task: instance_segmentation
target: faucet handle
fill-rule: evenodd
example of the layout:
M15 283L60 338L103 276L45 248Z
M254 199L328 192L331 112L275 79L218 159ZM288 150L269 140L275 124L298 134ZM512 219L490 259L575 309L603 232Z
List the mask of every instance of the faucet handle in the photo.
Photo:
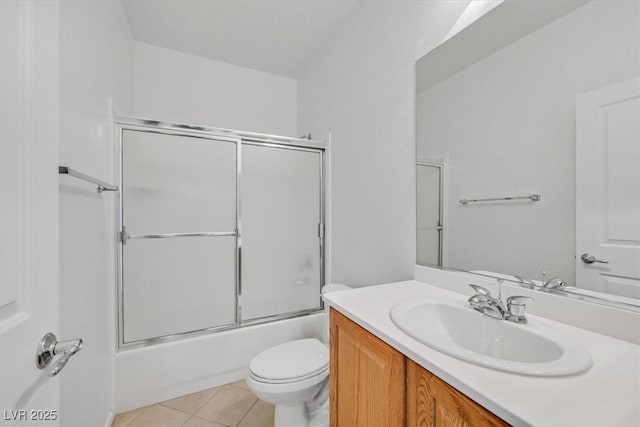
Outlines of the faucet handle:
M491 296L491 294L489 290L481 286L473 284L469 284L470 287L478 294L482 295Z
M524 317L526 310L526 303L529 301L533 301L534 299L530 297L522 296L512 296L508 297L506 301L509 314L519 317Z
M520 276L514 275L515 278L524 285L524 287L531 289L535 289L535 283L530 279L524 278Z

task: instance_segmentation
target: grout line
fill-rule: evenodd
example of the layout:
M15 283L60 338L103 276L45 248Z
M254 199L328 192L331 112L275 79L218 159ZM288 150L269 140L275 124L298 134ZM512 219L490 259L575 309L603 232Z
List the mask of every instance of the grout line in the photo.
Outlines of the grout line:
M153 404L151 405L147 405L146 407L147 409L139 414L137 416L133 418L126 424L122 427L127 427L151 409L152 406L154 406ZM143 407L139 408L132 409L132 410L121 413L120 414L133 411L140 409L145 408L144 405ZM120 415L118 414L114 415L114 419L111 424L113 425L113 421L114 422L117 415Z
M196 414L193 414L194 416L215 397L221 392L224 386L225 385L221 386L213 387L209 389L206 390L208 390L216 388L218 389L212 394L210 398L205 401L196 411Z
M240 381L233 382L234 383L225 384L225 386L230 386L244 390L248 391L252 391L247 387L249 386L245 387L240 385L236 385L237 382L238 382L243 380L238 380Z
M194 415L186 421L184 422L186 423L181 426L187 425L185 424L193 418L199 419L207 422L212 423L225 427L233 427L226 424L216 421L209 420L205 418L199 417L195 415Z
M256 398L256 400L236 425L236 426L240 424L251 410L255 406L259 400L250 390L240 386L236 386L231 383L222 385L203 390L201 392L206 390L217 389L210 398L205 401L202 405L198 407L195 414L191 414L182 410L172 407L164 405L167 401L160 402L146 406L147 409L129 421L124 427L128 426L147 412L154 406L161 406L167 409L173 410L191 416L180 426L183 426L190 420L195 417L196 418L216 423L223 426L230 427L234 427L226 424L200 417L196 415L197 413L226 387L231 386L237 389L249 392ZM188 396L199 392L195 392L168 400L173 400ZM135 408L130 411L133 411L142 408ZM115 413L114 420L115 422L115 416L120 415Z
M182 410L170 407L164 406L165 405L160 405L158 406L163 406L164 408L176 411L190 416L194 416L194 414L191 414Z
M224 386L219 386L215 387L210 387L212 388L202 390L198 392L191 393L171 399L157 403L156 405L160 405L166 408L173 409L193 416L208 403L221 391ZM192 414L170 406L164 404L169 401L178 399L189 396L193 394L201 393L216 388L218 388L205 402L196 409L196 413Z
M259 401L260 400L256 398L256 400L254 403L247 411L241 419L236 425L236 427L241 424L244 419L246 418L249 413L256 405Z

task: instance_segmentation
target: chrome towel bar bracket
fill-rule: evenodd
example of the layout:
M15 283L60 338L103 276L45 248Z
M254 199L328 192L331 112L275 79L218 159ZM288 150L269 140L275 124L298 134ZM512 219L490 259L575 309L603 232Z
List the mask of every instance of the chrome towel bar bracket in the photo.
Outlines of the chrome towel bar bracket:
M65 174L84 181L97 185L97 192L100 193L104 191L118 191L119 187L107 183L75 170L69 167L65 166L58 166L58 174Z

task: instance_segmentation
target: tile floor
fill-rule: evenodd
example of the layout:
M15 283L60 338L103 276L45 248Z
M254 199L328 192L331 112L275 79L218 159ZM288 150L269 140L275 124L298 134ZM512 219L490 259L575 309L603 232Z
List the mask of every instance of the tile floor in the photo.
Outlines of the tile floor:
M273 427L274 421L274 406L259 400L248 388L244 380L191 394L167 401L122 413L116 415L111 427L259 427Z

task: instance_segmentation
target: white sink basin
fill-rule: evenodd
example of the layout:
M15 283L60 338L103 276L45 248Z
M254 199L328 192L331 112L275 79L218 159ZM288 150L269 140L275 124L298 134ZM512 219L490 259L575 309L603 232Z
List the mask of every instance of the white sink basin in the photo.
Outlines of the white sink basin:
M592 359L587 349L580 344L556 330L534 322L525 325L492 318L476 311L464 303L421 299L404 301L394 306L390 312L391 321L405 333L416 340L436 350L465 361L490 368L515 373L534 376L560 376L580 373L590 368L592 364Z

